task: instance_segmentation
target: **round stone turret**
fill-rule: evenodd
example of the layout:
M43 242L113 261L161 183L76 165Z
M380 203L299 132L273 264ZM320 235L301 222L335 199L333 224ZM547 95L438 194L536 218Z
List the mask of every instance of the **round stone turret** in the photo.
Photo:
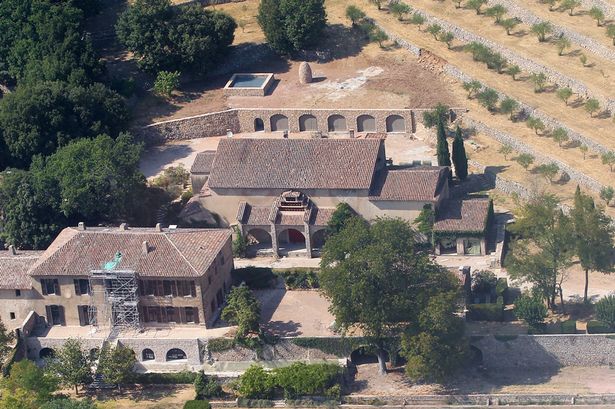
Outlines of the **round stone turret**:
M307 62L303 62L300 64L299 71L299 80L301 84L307 84L312 82L312 71L310 66Z

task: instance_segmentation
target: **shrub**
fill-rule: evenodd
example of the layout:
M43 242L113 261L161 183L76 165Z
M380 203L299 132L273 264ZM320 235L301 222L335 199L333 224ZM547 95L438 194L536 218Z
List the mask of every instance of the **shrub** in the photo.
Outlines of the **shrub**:
M576 334L576 324L577 324L576 320L567 320L560 323L561 329L561 333L564 334Z
M490 111L494 111L497 105L499 97L497 92L494 90L489 88L485 88L484 90L477 94L477 99L480 104L484 107Z
M505 278L499 278L497 279L496 288L496 294L499 296L504 296L506 291L507 291L508 287L507 279Z
M341 373L341 369L339 365L326 363L320 364L306 364L301 362L297 362L289 366L276 369L274 372L276 386L282 388L286 399L292 399L303 396L320 395L325 395L328 389L338 385Z
M308 289L319 288L319 284L318 271L309 269L290 269L292 270L275 271L275 275L276 274L284 279L286 287L291 290L300 289Z
M547 309L543 302L539 297L526 295L523 295L517 299L515 303L515 313L517 317L527 322L530 327L535 328L542 324L547 315Z
M211 407L210 403L206 400L189 400L191 401L186 401L183 407L183 409L211 409Z
M615 295L610 295L603 298L597 302L595 307L596 311L596 316L598 320L608 325L611 329L615 329Z
M194 383L196 399L205 401L204 400L208 398L217 397L222 396L222 389L218 382L216 376L206 376L202 370L197 373L196 378Z
M494 273L490 271L475 271L472 275L472 292L481 294L486 293L490 293L496 287L498 279Z
M607 324L600 321L594 321L596 320L592 321L587 322L587 333L590 334L601 334L608 333L612 332Z
M252 289L260 289L269 288L275 278L275 276L271 268L261 267L246 267L233 270L232 273L233 282L238 284L244 282Z
M360 21L365 18L365 14L361 9L354 5L349 5L346 10L346 17L351 20L352 25L355 26Z
M251 365L239 378L239 382L237 390L239 397L251 399L268 399L272 397L274 389L275 381L274 376L266 371L260 365Z
M207 341L207 349L211 352L222 352L234 348L234 340L229 338L214 338Z
M162 96L167 98L171 97L173 91L176 90L179 85L180 81L180 71L159 71L155 80L154 85L154 91L157 95Z
M497 303L495 304L472 304L468 305L468 319L475 321L503 321L503 310L504 312L503 304Z
M269 408L274 406L274 402L270 400L264 399L254 399L238 398L237 403L238 407L243 408Z

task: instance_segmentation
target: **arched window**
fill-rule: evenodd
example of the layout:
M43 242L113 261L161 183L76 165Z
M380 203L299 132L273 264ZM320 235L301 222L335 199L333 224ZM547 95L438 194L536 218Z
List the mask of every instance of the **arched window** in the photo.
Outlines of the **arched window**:
M169 350L166 355L166 360L168 361L183 360L187 359L185 352L183 350L176 348L172 348L174 349Z
M405 119L402 117L398 115L390 115L390 116L386 118L386 131L396 133L394 132L401 133L402 133L406 131L405 123Z
M376 132L376 122L374 117L370 115L360 115L357 119L357 131L360 132Z
M308 114L304 114L306 115L302 115L299 119L299 128L301 132L308 131L317 131L318 127L317 120L315 116Z
M287 131L289 130L288 119L286 116L280 114L276 114L271 117L270 120L271 131L273 132L280 131Z
M256 118L254 121L254 131L256 132L260 132L264 131L264 123L262 119L260 118Z
M155 355L153 351L151 349L147 348L142 351L142 360L144 361L148 361L155 360Z
M337 115L331 115L328 119L328 131L331 132L342 132L347 131L347 128L346 119L344 116L335 114Z

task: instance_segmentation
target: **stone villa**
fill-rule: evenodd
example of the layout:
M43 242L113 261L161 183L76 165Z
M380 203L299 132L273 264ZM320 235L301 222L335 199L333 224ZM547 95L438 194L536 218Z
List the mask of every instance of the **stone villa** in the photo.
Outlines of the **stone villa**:
M449 168L433 166L392 166L386 157L384 141L379 138L349 139L239 139L229 138L221 141L216 152L208 151L198 155L192 168L193 183L197 188L202 186L196 199L224 227L236 225L249 241L251 252L280 255L301 255L311 257L317 255L326 238L326 226L336 206L345 201L360 215L369 221L382 216L397 217L413 222L425 207L432 207L437 215L435 225L438 253L486 254L485 235L489 204L488 200L474 199L469 201L449 200Z

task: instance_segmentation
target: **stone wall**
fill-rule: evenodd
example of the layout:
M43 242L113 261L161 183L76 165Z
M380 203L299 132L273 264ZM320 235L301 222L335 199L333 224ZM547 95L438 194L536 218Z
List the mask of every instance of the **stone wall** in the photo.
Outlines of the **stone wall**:
M543 369L556 368L563 366L605 366L615 364L615 335L592 335L581 334L577 335L530 335L508 336L486 336L479 339L475 339L470 343L482 352L483 364L488 368L539 368Z
M592 190L598 192L602 189L603 185L594 179L578 171L574 168L559 160L541 154L537 152L531 147L519 139L507 133L490 127L478 121L465 117L464 123L475 130L488 136L500 142L500 143L509 145L519 153L526 153L532 155L537 163L554 163L558 165L559 169L567 174L571 179Z
M387 118L396 115L401 116L405 122L406 133L414 133L416 129L416 122L422 122L423 113L428 109L303 109L269 108L234 108L228 110L151 124L134 132L147 144L158 144L166 141L218 136L224 136L229 129L232 133L249 132L255 132L255 119L260 118L263 122L265 132L272 132L271 119L276 115L284 115L288 120L289 132L300 132L299 123L299 118L304 115L313 115L317 121L317 127L316 131L325 134L329 133L329 118L334 115L342 115L346 120L346 130L357 130L357 118L362 115L369 115L375 119L376 127L375 132L387 132ZM457 117L468 111L464 108L452 108L452 112Z
M499 53L510 63L518 65L523 70L532 73L544 73L548 81L556 84L561 87L568 87L575 93L585 98L593 97L600 101L602 107L610 111L615 110L615 100L606 97L591 90L582 82L567 76L555 70L519 55L507 48L499 44L493 42L481 36L466 30L449 22L436 17L432 16L424 11L415 8L415 12L424 16L426 20L426 24L439 24L446 31L452 32L457 40L464 42L477 42L482 44L494 51ZM397 36L389 37L393 40Z
M208 360L223 362L235 362L260 360L267 361L283 360L286 361L309 360L324 359L339 359L339 357L314 348L308 348L296 345L289 339L281 339L274 345L265 345L262 350L258 355L255 351L245 348L239 347L217 352L208 351Z
M240 125L236 110L232 109L226 111L216 112L190 117L156 123L147 126L138 130L137 135L148 145L160 144L166 141L217 136L221 136L226 134L228 130L236 133L240 132Z
M586 395L574 394L557 394L553 393L535 394L524 394L516 393L509 394L433 395L360 395L355 394L347 395L342 398L345 407L351 409L362 409L367 405L372 407L385 405L395 408L405 408L410 406L429 407L447 407L451 405L472 406L485 406L558 405L605 405L615 403L615 394L590 394Z
M615 50L604 45L591 38L581 34L567 27L556 25L549 21L553 29L553 36L558 37L563 35L573 43L599 56L611 61L615 61ZM499 4L507 8L508 12L507 14L513 17L516 17L524 23L531 25L539 23L547 20L542 19L513 0L489 0L489 5ZM605 30L605 38L606 36L606 28ZM605 9L605 15L607 14Z
M585 8L590 9L595 6L601 8L604 12L607 18L615 18L615 5L611 4L607 1L601 0L581 0L582 6Z

